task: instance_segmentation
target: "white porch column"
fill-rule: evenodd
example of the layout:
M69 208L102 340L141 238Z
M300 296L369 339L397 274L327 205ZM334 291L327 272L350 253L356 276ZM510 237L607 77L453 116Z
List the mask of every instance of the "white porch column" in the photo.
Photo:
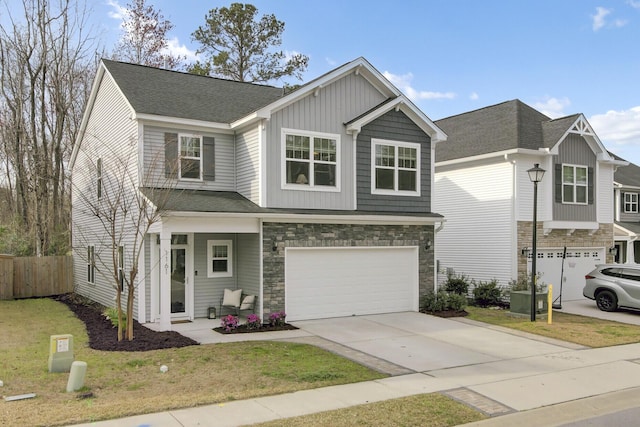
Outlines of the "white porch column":
M626 263L630 264L635 263L635 248L634 244L635 238L631 238L627 243L627 254Z
M160 235L160 305L159 309L160 317L160 330L165 331L171 331L171 233L163 230Z

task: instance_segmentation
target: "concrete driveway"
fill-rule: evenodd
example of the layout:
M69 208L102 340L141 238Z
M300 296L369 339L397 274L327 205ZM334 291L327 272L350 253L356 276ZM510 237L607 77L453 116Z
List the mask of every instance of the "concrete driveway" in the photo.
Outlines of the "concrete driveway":
M554 354L566 351L569 344L536 339L526 336L458 318L454 319L446 319L415 312L397 313L293 322L294 325L311 334L322 338L387 361L415 372L431 371L528 357Z
M595 301L585 298L580 300L568 301L562 301L562 309L556 310L561 312L608 320L616 321L616 322L640 325L640 310L624 309L620 309L614 312L604 312L598 309Z

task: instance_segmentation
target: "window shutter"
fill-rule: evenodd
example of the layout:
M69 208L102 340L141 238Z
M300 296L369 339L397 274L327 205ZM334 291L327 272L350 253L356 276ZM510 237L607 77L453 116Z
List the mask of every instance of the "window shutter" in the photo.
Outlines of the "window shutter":
M203 136L203 179L209 181L215 181L215 138L211 137Z
M554 183L555 189L555 201L558 203L562 203L562 164L555 164L555 174L554 179L555 179Z
M587 190L588 203L589 205L594 204L594 172L593 167L588 167L588 192Z
M178 158L178 133L164 133L165 147L165 178L177 178L178 166L177 162Z

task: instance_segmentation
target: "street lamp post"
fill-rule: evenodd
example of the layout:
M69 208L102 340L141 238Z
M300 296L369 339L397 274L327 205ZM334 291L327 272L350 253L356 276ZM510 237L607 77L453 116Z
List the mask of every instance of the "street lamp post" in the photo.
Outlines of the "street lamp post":
M531 181L534 185L533 200L533 231L532 254L532 273L531 296L531 307L530 320L535 323L536 320L536 277L537 273L536 269L537 251L536 247L537 245L537 186L544 176L545 170L539 167L539 164L535 164L532 169L527 170L527 172Z

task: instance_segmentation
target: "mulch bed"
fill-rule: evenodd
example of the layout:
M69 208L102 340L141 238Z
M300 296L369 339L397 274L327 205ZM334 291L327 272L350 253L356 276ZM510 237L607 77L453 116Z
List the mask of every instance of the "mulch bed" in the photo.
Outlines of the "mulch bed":
M131 341L117 341L117 328L113 327L112 323L102 315L103 307L98 304L87 301L72 294L65 294L53 298L67 305L78 318L85 323L88 336L90 348L103 351L129 351L133 352L182 347L195 345L199 343L174 331L157 332L144 327L134 320L133 325L135 338Z
M213 328L214 331L223 334L232 334L251 333L268 332L273 331L290 330L294 330L299 329L291 324L285 323L284 325L280 325L276 326L268 324L263 324L260 328L254 329L249 329L246 324L240 325L236 328L229 331L222 327Z

